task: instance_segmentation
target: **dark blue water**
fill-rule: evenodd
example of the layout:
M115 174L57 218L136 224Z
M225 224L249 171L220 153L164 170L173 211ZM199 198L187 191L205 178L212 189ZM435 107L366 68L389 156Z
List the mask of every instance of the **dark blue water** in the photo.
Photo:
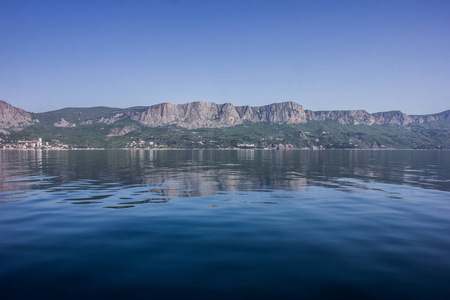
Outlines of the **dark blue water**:
M450 151L242 151L0 151L0 299L450 299Z

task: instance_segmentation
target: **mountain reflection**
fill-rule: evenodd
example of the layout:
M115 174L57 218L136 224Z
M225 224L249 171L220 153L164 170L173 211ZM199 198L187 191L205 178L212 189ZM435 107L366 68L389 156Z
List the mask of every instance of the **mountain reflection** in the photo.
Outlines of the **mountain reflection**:
M67 196L63 200L76 204L109 203L114 199L114 204L106 207L123 208L146 203L164 203L178 197L199 197L232 192L259 192L279 190L300 193L308 186L319 186L338 189L344 192L352 192L356 190L374 189L372 183L393 183L449 191L449 153L444 151L299 151L220 150L98 150L96 151L0 151L0 198L5 202L17 200L20 193L30 190L40 190L44 189L53 195Z

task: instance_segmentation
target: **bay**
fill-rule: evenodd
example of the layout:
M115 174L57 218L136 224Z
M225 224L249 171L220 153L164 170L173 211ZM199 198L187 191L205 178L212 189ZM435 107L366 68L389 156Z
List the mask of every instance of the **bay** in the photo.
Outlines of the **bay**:
M322 151L210 150L138 150L0 151L0 299L327 299L450 299L450 254L450 151L388 151L326 150Z

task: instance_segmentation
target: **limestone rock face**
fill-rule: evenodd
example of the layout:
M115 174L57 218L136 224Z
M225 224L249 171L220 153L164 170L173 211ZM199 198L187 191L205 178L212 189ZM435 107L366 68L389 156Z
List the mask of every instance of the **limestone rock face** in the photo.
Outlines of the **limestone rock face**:
M279 123L303 123L307 121L305 112L301 105L292 102L278 103L259 107L241 106L236 107L229 103L223 104L219 104L203 102L193 102L179 105L168 103L158 104L147 108L143 111L133 111L130 115L131 119L150 127L169 125L176 125L190 129L201 128L209 128L226 127L239 125L245 122L260 122L267 121Z
M446 119L450 119L450 111L432 115L414 116L410 116L399 111L382 112L371 114L363 110L321 111L316 111L304 110L302 106L294 102L290 102L276 103L259 107L243 106L234 106L230 103L224 104L220 104L201 102L191 102L193 103L179 104L164 103L136 110L130 111L119 116L117 114L114 119L118 119L128 117L146 126L152 127L170 125L177 125L189 129L226 127L238 125L248 122L254 123L267 121L277 123L294 124L305 123L311 121L323 121L328 119L335 120L343 124L347 124L356 125L360 124L371 125L375 124L380 125L394 125L405 126L414 122L420 123L427 122L433 122Z
M342 124L349 124L356 125L360 124L371 125L375 124L380 125L396 125L405 126L410 123L416 122L416 118L414 116L410 116L399 111L382 112L371 114L363 110L349 110L345 111L307 111L308 121L323 121L329 119L336 120Z
M400 111L388 111L390 112L385 112L375 113L371 115L374 117L374 123L380 125L397 125L404 126L410 123L412 123L416 120L414 118L405 114Z
M35 122L37 122L37 120L33 118L31 114L22 109L13 106L5 102L0 100L0 133L4 134L8 134L12 131L20 130L27 126L31 125Z
M416 122L420 123L429 122L435 122L443 120L449 120L450 118L450 110L448 110L440 113L427 115L419 115L411 116L415 121Z
M441 113L428 115L408 115L399 111L380 112L371 114L363 110L316 111L304 110L302 106L294 102L284 102L261 106L235 106L229 103L221 104L206 102L192 102L183 104L162 103L146 107L135 107L124 109L115 109L110 112L103 111L98 114L92 113L90 118L74 123L70 123L63 118L67 115L71 116L67 112L64 114L57 111L47 113L52 115L52 124L57 127L74 127L78 125L85 126L97 123L110 124L126 119L134 120L145 126L152 127L175 125L189 129L229 127L246 123L267 122L290 124L297 124L315 121L336 120L342 124L389 125L405 126L411 123L435 122L450 119L450 110ZM13 130L18 130L39 121L36 117L42 114L33 115L21 109L16 108L5 102L0 101L0 133L7 134ZM110 136L127 134L130 128L110 132ZM44 116L42 122L47 122Z
M372 115L367 112L363 110L358 110L336 111L316 111L316 112L307 110L307 115L308 121L323 121L329 119L336 120L342 124L354 124L352 125L363 124L371 125L374 123L374 119Z
M113 128L107 136L109 137L116 136L122 136L127 134L133 131L140 129L134 126L124 126L126 127L118 128Z
M119 113L109 117L102 117L95 121L98 123L111 124L123 118L123 117L127 115L124 113ZM88 122L90 121L85 121ZM92 122L91 123L92 125Z
M76 127L76 124L71 123L67 121L63 118L62 117L60 121L54 123L53 126L58 127L68 128L69 127Z

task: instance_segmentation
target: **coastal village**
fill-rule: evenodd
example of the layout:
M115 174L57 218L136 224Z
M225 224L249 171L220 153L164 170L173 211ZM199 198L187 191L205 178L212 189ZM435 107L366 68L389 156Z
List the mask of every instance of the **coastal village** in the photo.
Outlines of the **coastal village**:
M86 148L69 146L69 145L61 143L59 140L55 140L47 141L43 142L42 138L27 140L10 141L4 138L0 138L0 149L11 150L30 150L34 149L41 150L61 150L84 149L95 149L93 148ZM126 148L143 148L147 149L152 148L164 148L164 145L158 145L153 142L147 142L143 140L133 140L126 144Z
M104 149L102 148L97 148L75 147L62 143L58 140L44 141L40 138L36 139L26 140L11 141L5 138L0 138L0 149L7 150L64 150L87 149ZM280 150L297 149L292 145L288 144L272 143L263 148L261 148L252 143L239 143L234 147L225 149L267 149ZM133 140L127 143L124 149L166 149L168 148L164 145L157 144L152 141L147 141L141 139ZM319 146L301 148L305 150L320 150L325 148L321 145Z
M4 138L0 138L0 149L12 149L19 150L24 149L22 150L30 149L53 150L66 150L72 148L67 145L62 143L57 140L43 142L41 138L30 140L26 140L10 141Z

